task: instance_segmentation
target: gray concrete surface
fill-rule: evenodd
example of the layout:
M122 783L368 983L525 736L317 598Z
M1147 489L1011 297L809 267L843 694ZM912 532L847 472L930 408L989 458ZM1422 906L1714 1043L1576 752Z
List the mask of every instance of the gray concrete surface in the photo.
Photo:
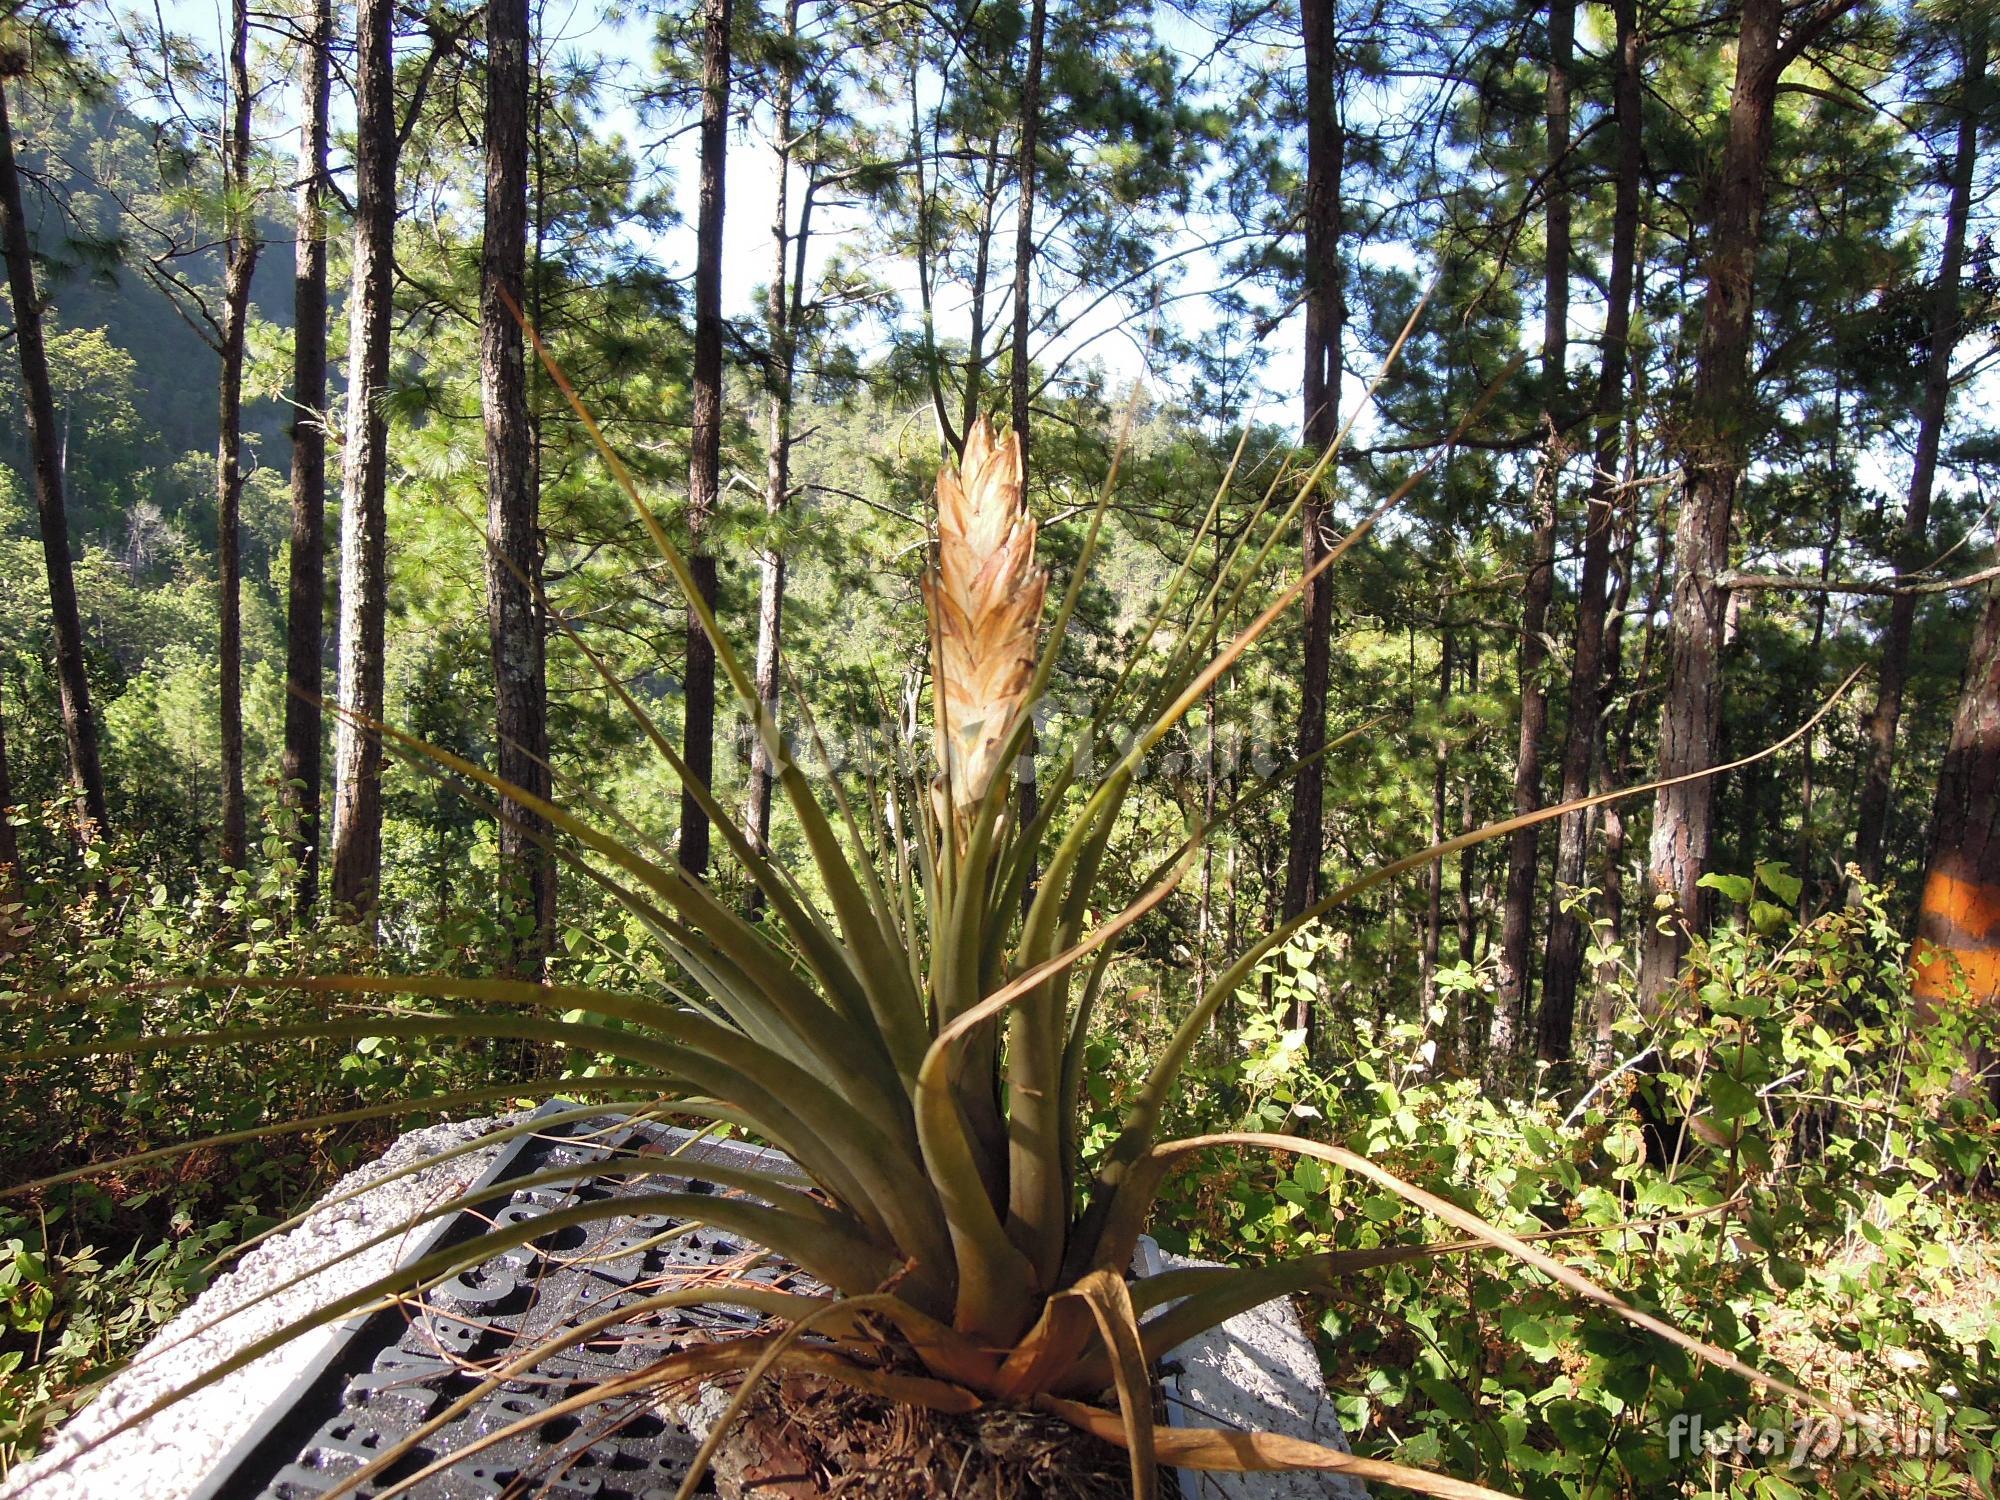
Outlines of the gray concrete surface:
M101 1443L96 1441L147 1406L270 1333L395 1269L406 1247L396 1239L356 1254L353 1247L476 1183L500 1148L489 1147L382 1186L349 1201L318 1210L297 1228L256 1248L162 1330L134 1362L56 1434L46 1451L0 1483L0 1500L186 1500L262 1411L317 1361L334 1336L334 1324L315 1329L143 1423ZM401 1137L379 1160L347 1176L327 1195L330 1199L494 1127L491 1120L433 1126ZM233 1317L253 1297L314 1267L326 1269Z
M334 1324L313 1330L131 1429L104 1440L121 1423L248 1345L394 1269L423 1231L356 1253L354 1246L475 1185L502 1148L493 1145L316 1211L298 1228L255 1249L174 1320L53 1439L47 1451L0 1482L1 1500L187 1500L262 1413L319 1360L335 1337ZM1347 1444L1325 1390L1312 1342L1288 1302L1276 1300L1172 1350L1166 1392L1169 1421L1282 1433L1346 1450ZM1326 1474L1216 1475L1181 1471L1184 1500L1365 1500L1368 1492L1355 1480ZM377 1161L343 1179L327 1197L338 1197L442 1149L470 1140L504 1121L479 1120L438 1126L406 1135ZM1141 1271L1198 1264L1164 1255L1149 1240L1142 1248ZM250 1299L315 1267L318 1273L238 1314Z
M1281 1434L1349 1452L1350 1448L1326 1390L1316 1349L1290 1302L1280 1298L1242 1314L1172 1349L1162 1362L1168 1372L1163 1381L1168 1421L1175 1425L1220 1427ZM1230 1474L1180 1470L1177 1475L1183 1500L1367 1500L1368 1489L1355 1478L1322 1472ZM1209 1264L1167 1254L1149 1240L1142 1242L1139 1268L1142 1274Z

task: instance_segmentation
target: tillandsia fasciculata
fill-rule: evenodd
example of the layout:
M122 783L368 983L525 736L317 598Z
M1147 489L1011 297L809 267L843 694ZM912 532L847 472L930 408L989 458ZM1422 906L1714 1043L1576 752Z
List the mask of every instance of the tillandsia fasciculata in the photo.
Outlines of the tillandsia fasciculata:
M492 809L507 801L540 816L553 854L637 918L687 983L669 995L450 976L233 976L185 982L319 993L326 1019L285 1027L145 1037L17 1053L14 1062L329 1038L518 1038L616 1062L585 1078L549 1078L235 1132L241 1141L341 1120L479 1104L544 1088L578 1101L574 1108L485 1134L459 1152L608 1107L731 1125L787 1152L811 1188L741 1169L708 1169L725 1195L655 1191L585 1203L439 1251L250 1346L123 1424L127 1428L305 1331L433 1285L517 1243L608 1214L660 1213L698 1219L752 1238L831 1289L823 1298L740 1285L669 1290L575 1329L492 1372L411 1438L345 1481L370 1480L488 1390L612 1323L683 1303L728 1301L769 1317L769 1332L672 1353L624 1383L631 1388L737 1375L737 1407L766 1369L803 1369L945 1411L1004 1401L1032 1405L1130 1449L1134 1493L1152 1495L1157 1461L1204 1469L1333 1469L1439 1496L1492 1495L1481 1486L1266 1433L1154 1427L1150 1369L1165 1350L1253 1305L1405 1259L1498 1249L1685 1350L1792 1398L1816 1399L1633 1308L1556 1257L1398 1178L1359 1153L1301 1137L1245 1133L1163 1141L1158 1129L1180 1073L1223 1001L1290 937L1368 888L1522 821L1482 829L1358 876L1239 953L1192 1003L1135 1092L1112 1144L1086 1159L1078 1103L1092 1018L1117 944L1172 891L1212 830L1198 823L1141 879L1108 867L1107 849L1147 754L1299 597L1311 574L1262 599L1256 581L1339 448L1274 481L1226 545L1216 532L1227 476L1090 726L1140 726L1106 768L1073 754L1043 768L1038 810L1023 818L1014 777L1093 559L1117 467L1087 520L1081 554L1051 613L1017 440L979 421L937 483L936 538L923 586L931 640L934 766L904 742L890 773L858 797L794 759L676 547L538 339L536 349L590 434L714 646L717 663L766 747L810 863L809 880L753 845L614 673L550 612L707 815L765 909L750 918L587 797L583 810L532 796L461 758L379 725L385 743ZM1167 1175L1218 1149L1307 1155L1365 1177L1460 1233L1448 1241L1133 1277L1134 1252ZM1420 468L1325 553L1312 573L1334 566L1423 477ZM1253 784L1217 822L1287 784L1295 765ZM518 1190L519 1181L435 1205L433 1219ZM127 1157L23 1185L16 1192L134 1163ZM610 1169L640 1178L673 1170L642 1157Z

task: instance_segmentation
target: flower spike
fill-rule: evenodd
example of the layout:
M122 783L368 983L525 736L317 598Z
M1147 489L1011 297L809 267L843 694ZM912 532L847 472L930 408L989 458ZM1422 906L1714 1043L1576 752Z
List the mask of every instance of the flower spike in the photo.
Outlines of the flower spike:
M982 415L968 434L959 470L941 469L936 488L938 543L935 559L922 584L934 627L936 687L935 744L955 824L964 827L1001 770L1000 757L1028 702L1036 662L1038 627L1047 585L1047 571L1035 561L1036 524L1026 509L1019 438L1010 432L997 440L990 420Z

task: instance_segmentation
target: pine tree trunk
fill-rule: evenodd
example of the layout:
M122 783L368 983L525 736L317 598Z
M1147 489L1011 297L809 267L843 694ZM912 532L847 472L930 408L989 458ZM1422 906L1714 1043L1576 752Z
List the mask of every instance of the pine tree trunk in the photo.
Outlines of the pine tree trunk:
M1605 326L1595 407L1598 435L1586 506L1584 542L1570 676L1570 703L1561 770L1561 799L1568 803L1589 794L1606 690L1606 632L1615 492L1620 452L1621 404L1626 385L1640 190L1641 146L1639 133L1642 84L1636 20L1636 0L1617 0L1615 111L1620 136ZM1583 957L1583 923L1563 902L1585 884L1589 819L1580 809L1560 819L1554 890L1549 917L1537 1049L1540 1059L1559 1063L1572 1057L1575 1004Z
M961 434L969 432L980 414L984 396L984 376L987 357L985 347L987 292L993 240L996 230L995 212L1000 180L1000 151L997 131L986 151L980 213L974 238L973 265L969 281L968 339L960 417Z
M1449 626L1441 629L1437 695L1439 716L1433 748L1431 844L1441 843L1446 836L1449 753L1442 713L1449 696L1453 667L1453 642ZM1445 861L1434 858L1426 868L1426 908L1419 981L1420 996L1426 1020L1436 996L1436 972L1441 957Z
M70 781L83 800L76 832L80 843L93 844L108 828L105 792L86 666L82 628L76 594L63 483L61 452L38 299L4 86L0 84L0 241L5 253L25 402L33 483L48 585L55 649L55 669Z
M1988 21L1978 10L1967 11L1964 64L1961 73L1958 129L1941 259L1934 294L1916 448L1904 520L1897 539L1895 565L1898 576L1924 567L1929 513L1950 393L1952 359L1962 331L1960 288L1977 155L1988 47ZM1905 688L1917 597L1901 593L1892 599L1878 679L1878 696L1866 724L1868 751L1856 814L1855 860L1865 881L1879 883L1883 872L1883 844L1890 799L1896 737Z
M1469 970L1477 961L1478 915L1475 902L1478 873L1479 846L1469 845L1459 853L1457 929L1460 960ZM1476 696L1479 690L1478 642L1475 635L1461 647L1462 666L1461 685L1466 694ZM1471 833L1478 827L1474 802L1474 776L1466 773L1461 780L1460 833Z
M1034 257L1034 215L1036 191L1036 154L1041 122L1042 72L1046 33L1046 0L1031 0L1028 55L1022 84L1021 123L1016 173L1019 198L1013 281L1013 316L1010 371L1011 428L1018 435L1024 467L1028 463L1030 443L1030 274ZM1034 760L1039 741L1031 724L1019 769L1018 822L1024 828L1032 824L1039 812L1039 791ZM1035 893L1037 871L1031 868L1021 896L1024 920Z
M767 375L766 412L767 428L766 519L773 532L761 554L755 687L766 718L772 726L777 725L780 701L786 561L774 532L789 499L791 421L796 365L796 326L793 313L801 298L805 243L811 208L810 191L801 212L796 275L791 270L788 179L792 158L792 111L797 79L796 63L789 51L780 67L773 107L775 194L772 222L773 270L765 304L770 365ZM745 829L747 841L758 851L768 851L775 771L773 746L753 729ZM796 43L801 0L789 0L786 12L786 39ZM762 908L762 890L753 883L746 904L752 913Z
M1565 423L1571 209L1567 182L1570 133L1570 73L1574 26L1574 0L1551 0L1548 18L1549 65L1546 92L1547 173L1542 361L1544 445L1535 477L1529 564L1524 590L1519 653L1520 721L1514 781L1514 814L1533 814L1542 804L1542 761L1549 706L1542 676L1548 655L1545 631L1554 582L1553 562L1560 480L1569 454ZM1489 1071L1503 1068L1517 1047L1531 999L1530 960L1539 842L1539 825L1518 828L1509 838L1498 984L1487 1057Z
M1016 174L1019 196L1013 279L1013 318L1010 377L1012 431L1019 435L1024 465L1029 451L1030 354L1030 276L1034 253L1034 218L1036 187L1036 151L1040 128L1043 59L1046 30L1046 0L1032 0L1028 56L1022 84L1021 121Z
M1924 1011L1952 995L1962 974L1973 1004L1989 1007L2000 1002L2000 586L1990 586L1969 650L1967 667L1936 792L1926 872L1916 928L1916 998Z
M1713 779L1700 774L1716 764L1720 746L1722 696L1721 651L1727 599L1719 581L1727 566L1733 501L1748 455L1746 409L1753 396L1748 365L1753 339L1753 280L1767 180L1776 87L1785 62L1779 35L1783 0L1743 0L1725 151L1707 258L1703 327L1698 347L1693 398L1681 441L1685 485L1674 545L1675 580L1668 622L1669 676L1659 724L1658 775L1663 779L1694 776L1662 789L1656 796L1640 930L1639 996L1642 1004L1656 1010L1676 975L1685 947L1684 928L1701 920L1699 880L1706 869L1712 833Z
M364 920L372 920L379 898L382 850L382 750L378 728L383 710L387 577L386 525L387 423L382 404L387 385L393 303L397 152L390 0L358 0L356 61L356 206L341 537L338 698L342 711L336 735L331 891L336 904Z
M1624 438L1619 505L1613 509L1620 532L1616 543L1605 642L1605 701L1608 706L1627 680L1625 640L1640 553L1642 511L1637 480L1640 455L1639 422L1644 399L1644 354L1633 348L1630 358L1631 396L1623 417ZM1624 873L1626 829L1623 804L1614 799L1600 808L1598 874L1601 890L1595 914L1607 943L1615 947L1624 938ZM1622 996L1624 971L1617 958L1602 958L1592 974L1589 1073L1598 1077L1611 1066L1618 1001ZM1595 788L1603 792L1626 783L1637 719L1638 685L1645 670L1643 661L1616 725L1604 715L1600 743L1595 752ZM1633 305L1643 307L1643 243L1635 258ZM1650 654L1654 624L1649 608L1642 635L1642 653ZM1650 607L1660 595L1657 572L1646 601Z
M1817 794L1815 736L1808 734L1801 747L1801 769L1799 799L1799 825L1793 866L1801 882L1796 916L1803 923L1818 904L1813 873L1814 852L1813 821ZM1829 502L1828 535L1822 544L1819 577L1822 586L1831 578L1834 556L1840 542L1843 516L1838 492ZM1806 660L1819 662L1825 641L1829 600L1827 592L1820 592L1813 602L1813 626ZM1809 679L1809 688L1816 694L1820 684L1817 678Z
M1624 624L1639 558L1640 510L1635 496L1629 503L1629 534L1624 541L1607 647L1609 694L1628 679L1632 687L1615 733L1607 732L1601 778L1604 790L1631 784L1641 695L1651 674L1658 632L1655 623L1665 591L1665 518L1657 518L1654 527L1654 560L1640 617L1644 621L1637 663L1627 679L1624 666ZM1604 808L1600 871L1603 887L1600 913L1608 940L1618 944L1626 940L1625 864L1627 831L1624 803L1611 801ZM1618 961L1605 960L1594 975L1592 1074L1596 1077L1613 1065L1614 1028L1625 991L1626 971ZM1628 486L1637 479L1637 412L1643 401L1643 366L1635 358L1633 410L1628 416L1624 474Z
M281 777L285 797L298 820L292 853L298 864L294 909L303 918L318 897L321 837L323 642L325 595L324 495L326 458L327 352L327 251L324 201L328 150L332 0L314 0L302 51L301 89L303 105L296 216L291 511L287 590L286 703Z
M689 518L692 546L689 566L702 601L712 612L717 596L717 564L707 547L706 533L719 504L722 409L722 345L721 272L732 0L704 0L703 105L700 132L700 176L697 246ZM692 607L687 615L684 684L683 757L688 777L712 787L716 664L713 647ZM683 787L678 855L680 865L697 878L707 873L710 833L706 814L691 791Z
M1478 847L1470 844L1459 853L1457 879L1457 936L1459 961L1470 971L1478 961L1479 920L1476 901L1478 878ZM1444 1063L1455 1068L1470 1068L1475 1047L1473 1039L1478 1012L1461 997L1444 1015L1441 1036L1441 1052ZM1459 832L1467 836L1478 829L1471 776L1461 779Z
M1316 461L1336 437L1343 367L1344 280L1341 250L1346 139L1337 100L1336 11L1332 0L1302 0L1300 9L1307 79L1307 177L1304 221L1305 363L1302 384L1302 444L1309 461ZM1311 762L1293 779L1281 920L1292 920L1319 900L1323 846L1324 764L1316 758L1326 743L1333 598L1330 579L1323 573L1308 584L1302 601L1303 641L1296 757ZM1335 486L1330 476L1302 506L1302 566L1309 571L1325 556L1329 501ZM1315 1030L1309 1005L1302 1000L1291 1024L1306 1031L1309 1044Z
M522 331L516 312L525 307L529 74L529 12L527 0L488 0L484 215L480 368L488 482L487 557L488 626L495 695L497 768L502 780L544 800L549 796L545 636L539 603L541 551ZM502 909L506 919L505 973L540 979L550 949L555 919L556 870L544 818L509 800L500 808L499 844Z
M13 902L19 899L22 885L18 841L13 821L14 803L4 729L4 715L0 715L0 901ZM9 951L13 945L12 938L6 935L5 929L13 925L13 914L0 914L0 954Z
M14 301L14 345L20 359L20 380L28 408L28 452L34 476L34 507L42 528L42 561L48 572L48 608L56 636L56 697L62 709L62 738L70 766L70 782L85 802L75 835L85 844L95 843L109 826L104 809L104 773L98 761L98 722L90 710L90 679L84 668L84 623L76 607L76 573L70 561L70 514L62 496L62 441L56 432L56 397L48 381L48 353L42 342L42 304L34 287L34 255L28 244L28 224L20 205L20 170L14 166L14 127L8 118L5 84L0 84L0 240L6 253L8 292Z
M222 777L222 826L218 858L225 868L242 868L248 851L244 775L241 602L242 392L246 334L254 270L260 248L253 204L249 201L251 98L248 70L248 14L245 0L232 0L228 77L231 111L224 170L227 237L221 330L217 467L219 616L219 701Z

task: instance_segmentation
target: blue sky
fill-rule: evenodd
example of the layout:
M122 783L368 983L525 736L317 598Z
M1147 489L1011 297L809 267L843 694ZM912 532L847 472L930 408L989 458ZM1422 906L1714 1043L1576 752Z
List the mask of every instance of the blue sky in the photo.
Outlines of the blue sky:
M761 312L756 292L767 281L772 257L770 225L775 203L775 181L766 121L732 131L725 190L724 306L730 317L757 318ZM541 17L542 35L551 60L565 54L609 59L627 87L644 79L651 66L651 26L643 20L614 19L599 0L551 0ZM625 137L636 149L664 135L652 168L663 168L684 223L644 242L644 250L678 274L689 274L693 261L697 141L693 130L669 131L642 123L614 89L607 92L606 128ZM1085 317L1050 350L1044 361L1081 358L1101 365L1120 387L1146 375L1141 328L1133 324L1127 307L1114 301ZM1289 417L1287 397L1302 356L1302 319L1295 315L1282 321L1264 340L1275 390L1259 393L1258 404L1267 420ZM161 0L167 27L196 39L214 51L226 25L227 7L215 0ZM858 249L864 225L856 212L841 215L824 207L815 216L812 262L816 271L836 249ZM270 88L260 103L260 133L275 153L290 154L297 107L288 84ZM963 337L970 292L964 285L939 288L936 317L942 338ZM917 302L914 266L877 257L868 268L899 294L912 316ZM1212 286L1221 273L1214 257L1198 248L1184 258L1185 286ZM1203 299L1189 299L1174 309L1182 323L1200 327L1211 313ZM1188 248L1214 227L1194 223L1164 249ZM336 129L351 118L351 103L335 93ZM796 173L791 194L794 220L800 195ZM1189 49L1199 49L1201 38L1187 38ZM1004 243L1011 248L1011 224Z

